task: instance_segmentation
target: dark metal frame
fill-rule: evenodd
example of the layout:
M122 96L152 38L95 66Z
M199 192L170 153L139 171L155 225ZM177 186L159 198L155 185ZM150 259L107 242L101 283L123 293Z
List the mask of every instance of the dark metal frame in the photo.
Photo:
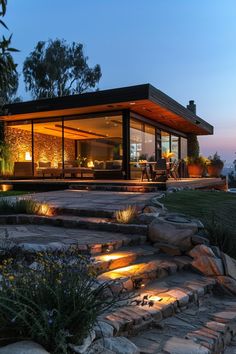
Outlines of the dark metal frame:
M62 167L64 170L65 160L65 155L64 157L65 149L64 124L66 120L73 120L91 118L98 118L104 116L105 113L107 116L122 115L122 134L123 160L122 164L123 168L124 179L130 179L131 175L130 166L130 119L134 119L138 120L143 123L149 124L155 128L155 157L156 161L161 156L158 156L157 145L157 134L158 130L168 132L170 135L170 152L171 150L171 135L175 135L179 137L179 158L181 155L181 144L180 137L187 138L187 135L181 132L172 129L168 127L153 121L145 117L139 115L135 113L130 110L122 110L124 111L117 110L119 111L103 112L90 114L76 115L63 117L62 116L60 120L59 117L55 117L49 118L20 120L9 122L9 125L16 124L24 124L25 122L29 122L26 124L31 124L32 155L32 175L34 176L35 171L34 170L34 124L46 122L61 121L62 125Z

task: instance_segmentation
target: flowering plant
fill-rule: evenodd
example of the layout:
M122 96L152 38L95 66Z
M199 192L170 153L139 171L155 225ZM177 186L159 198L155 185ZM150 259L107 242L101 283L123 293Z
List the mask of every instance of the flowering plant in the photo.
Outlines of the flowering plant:
M114 298L105 296L106 291L110 287L109 283L98 284L90 265L88 257L81 256L73 251L58 255L38 253L36 259L30 266L24 261L18 262L12 258L3 261L0 265L0 271L2 275L0 282L0 346L8 343L15 339L20 340L30 339L39 343L52 354L68 354L70 345L79 345L95 324L97 316L114 304Z

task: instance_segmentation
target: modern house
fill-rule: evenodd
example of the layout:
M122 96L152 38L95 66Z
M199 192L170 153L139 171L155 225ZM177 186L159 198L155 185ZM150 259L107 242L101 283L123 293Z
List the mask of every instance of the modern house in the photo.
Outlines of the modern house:
M188 137L192 135L204 135L213 134L213 127L205 121L196 115L195 106L193 100L186 108L148 83L141 85L87 93L77 95L25 102L6 105L0 118L5 124L5 140L11 151L11 157L14 164L14 177L44 178L51 177L79 177L90 176L94 178L123 179L135 179L140 177L140 160L157 161L165 151L173 152L176 159L185 158L188 154Z

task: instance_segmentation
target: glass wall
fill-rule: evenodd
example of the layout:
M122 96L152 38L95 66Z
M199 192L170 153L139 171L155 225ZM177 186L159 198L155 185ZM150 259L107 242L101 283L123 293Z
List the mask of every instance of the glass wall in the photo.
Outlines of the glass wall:
M181 157L181 159L185 159L187 157L188 153L187 143L187 139L182 137L180 139L181 153L180 159Z
M10 122L6 125L5 130L5 140L7 144L8 148L8 162L6 168L9 171L6 171L9 176L20 177L25 177L30 176L31 178L33 174L32 165L32 125L31 121L19 121L15 122Z
M172 162L174 160L178 160L179 158L179 137L174 135L171 135L171 152L175 155L171 158Z
M135 119L131 119L130 124L130 158L131 178L133 179L140 178L141 172L141 167L139 163L143 161L155 161L156 157L156 144L155 140L156 138L155 131L155 127L137 120Z
M74 148L73 157L71 154L67 154L65 148L65 165L71 165L73 160L77 166L91 167L97 170L102 170L106 173L115 175L115 171L122 171L123 154L122 145L123 141L122 136L122 115L115 115L113 116L106 116L93 118L77 119L65 119L64 124L64 130L65 142L66 144L66 139L73 140Z
M36 169L35 173L37 177L46 176L60 177L62 173L62 118L46 120L42 119L38 120L34 120L33 124L34 142L34 161L36 164Z
M169 153L171 149L170 142L170 134L164 131L161 131L161 145L162 153L162 157Z

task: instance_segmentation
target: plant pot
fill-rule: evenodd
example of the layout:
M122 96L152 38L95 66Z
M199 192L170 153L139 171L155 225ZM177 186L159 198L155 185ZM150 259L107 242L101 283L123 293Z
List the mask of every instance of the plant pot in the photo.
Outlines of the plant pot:
M197 178L202 177L204 170L204 166L197 164L190 164L186 167L188 168L188 173L189 177L193 178Z
M209 165L207 167L207 172L210 178L211 177L220 177L222 169L222 167L221 166Z

